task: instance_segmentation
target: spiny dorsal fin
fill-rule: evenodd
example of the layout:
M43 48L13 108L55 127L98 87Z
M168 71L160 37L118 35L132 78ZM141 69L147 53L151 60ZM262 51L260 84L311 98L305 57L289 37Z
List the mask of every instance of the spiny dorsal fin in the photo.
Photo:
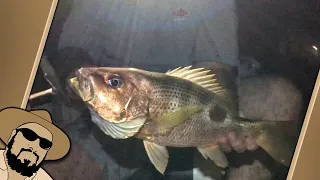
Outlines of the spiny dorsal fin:
M218 83L216 78L214 78L215 74L207 74L211 71L204 68L201 68L191 69L192 66L188 66L183 68L179 67L175 69L167 71L165 74L167 75L176 77L191 81L192 82L199 85L204 88L218 95L219 96L225 96L225 97L229 95L227 90L225 89Z

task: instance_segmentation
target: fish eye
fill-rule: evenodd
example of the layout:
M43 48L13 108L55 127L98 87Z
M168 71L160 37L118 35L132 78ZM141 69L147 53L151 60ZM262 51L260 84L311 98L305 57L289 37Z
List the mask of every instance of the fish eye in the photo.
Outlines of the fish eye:
M122 84L122 83L121 79L120 79L116 77L112 78L111 77L108 81L108 83L111 87L116 88L120 87Z

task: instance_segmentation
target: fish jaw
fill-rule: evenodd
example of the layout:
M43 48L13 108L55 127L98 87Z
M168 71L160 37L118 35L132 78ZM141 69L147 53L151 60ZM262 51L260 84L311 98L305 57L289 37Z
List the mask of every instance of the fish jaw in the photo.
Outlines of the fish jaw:
M68 78L68 83L72 90L76 92L77 94L81 99L81 100L85 102L85 103L93 99L93 96L92 87L88 78L88 72L83 70L83 68L79 68L81 69L76 70L74 74L76 74L71 77L70 75Z

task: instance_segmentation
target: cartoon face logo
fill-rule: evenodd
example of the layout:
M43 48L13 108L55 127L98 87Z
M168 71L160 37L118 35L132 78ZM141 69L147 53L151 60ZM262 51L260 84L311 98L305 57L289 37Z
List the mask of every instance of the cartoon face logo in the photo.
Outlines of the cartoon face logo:
M28 111L18 108L6 108L0 111L0 137L7 147L1 150L0 159L0 171L8 171L6 172L0 172L0 179L9 177L13 174L21 176L21 178L37 176L40 179L52 179L43 170L39 171L43 162L46 160L57 160L62 158L68 153L70 145L70 141L67 135L60 129L53 124L52 125L51 115L45 110L40 110Z
M8 165L14 170L16 170L23 174L27 176L31 175L38 170L48 151L52 145L52 134L45 128L38 124L34 123L29 123L19 127L13 132L14 134L8 144L8 150L6 156L8 161Z

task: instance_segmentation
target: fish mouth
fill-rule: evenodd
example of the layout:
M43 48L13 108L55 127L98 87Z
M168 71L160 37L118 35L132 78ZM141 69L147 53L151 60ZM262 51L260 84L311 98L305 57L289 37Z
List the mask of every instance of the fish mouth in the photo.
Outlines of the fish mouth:
M112 118L107 117L102 114L96 111L98 110L95 110L100 108L95 107L94 108L90 102L93 98L91 98L92 96L89 98L85 98L88 97L80 89L79 81L78 77L72 76L69 79L68 77L68 82L73 91L75 91L78 96L86 103L88 108L93 114L94 111L94 114L102 119L110 123L118 124L116 123L123 123L127 121L125 118L124 118L120 120Z
M77 93L77 96L78 94L81 98L82 100L82 95L80 90L79 89L79 83L78 78L73 76L74 77L69 77L68 79L68 83L70 87L71 87L73 91Z
M91 84L90 81L90 80L86 74L83 74L83 68L81 68L77 70L69 75L67 79L68 83L68 84L71 88L84 102L88 102L92 100L94 97L93 89Z
M138 117L123 117L122 113L126 114L128 104L130 103L131 99L131 97L128 101L125 107L123 107L123 112L116 113L114 114L110 114L112 110L110 109L106 109L106 107L102 106L98 106L94 105L92 101L95 97L95 93L92 89L92 85L90 82L90 73L91 69L81 68L71 73L67 78L68 84L75 93L76 95L80 97L80 98L92 112L94 112L102 118L111 123L118 124L127 122L137 118ZM109 114L104 113L104 111L109 111Z

